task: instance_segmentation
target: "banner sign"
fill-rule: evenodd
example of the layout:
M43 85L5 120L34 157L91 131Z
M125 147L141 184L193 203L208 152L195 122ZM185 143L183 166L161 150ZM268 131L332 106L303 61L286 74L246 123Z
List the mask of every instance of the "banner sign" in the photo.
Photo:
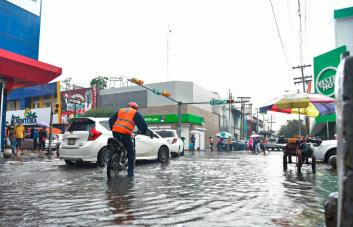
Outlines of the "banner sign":
M340 62L341 54L346 51L346 46L343 46L318 56L314 58L314 84L315 92L330 97L334 97L335 80L336 70Z
M61 110L62 121L66 123L68 118L75 114L83 114L87 111L95 108L96 98L97 97L96 93L95 88L82 88L84 89L80 89L65 91L61 92L61 98L62 112Z

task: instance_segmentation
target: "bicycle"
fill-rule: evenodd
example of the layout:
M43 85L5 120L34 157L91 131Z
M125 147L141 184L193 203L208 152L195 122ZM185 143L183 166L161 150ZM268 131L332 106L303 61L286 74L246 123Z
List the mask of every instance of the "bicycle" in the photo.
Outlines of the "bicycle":
M128 160L127 155L127 151L124 145L117 139L113 137L108 139L108 144L109 156L107 164L107 175L108 179L118 177L119 173L123 170L127 171ZM135 140L133 137L133 149L135 149Z

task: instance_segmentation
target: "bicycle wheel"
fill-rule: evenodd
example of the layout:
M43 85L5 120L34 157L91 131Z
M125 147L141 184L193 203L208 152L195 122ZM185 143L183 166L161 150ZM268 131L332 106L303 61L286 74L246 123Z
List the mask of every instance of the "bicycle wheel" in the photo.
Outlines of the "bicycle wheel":
M111 154L109 160L108 159L107 171L107 175L108 179L114 178L118 176L121 169L121 159L122 159L121 155L121 151L118 151Z

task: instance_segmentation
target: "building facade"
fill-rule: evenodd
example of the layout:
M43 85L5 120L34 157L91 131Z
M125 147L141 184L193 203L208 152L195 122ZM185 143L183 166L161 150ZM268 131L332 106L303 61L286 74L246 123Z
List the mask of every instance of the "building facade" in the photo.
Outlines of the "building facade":
M24 125L35 125L41 123L50 123L51 103L60 103L60 82L55 82L49 84L33 86L31 87L16 89L9 93L7 97L7 105L6 120L9 124L14 121L18 124L18 123L22 123ZM54 114L53 119L53 123L57 124L61 123L59 114Z
M139 86L132 86L128 87L123 87L100 90L97 102L97 108L107 108L118 109L126 106L128 102L133 101L137 102L140 108L141 113L144 115L146 120L152 128L166 128L177 129L178 121L178 111L176 103L162 96L158 95ZM215 136L219 131L239 132L239 111L236 111L235 108L231 108L231 113L229 118L229 109L228 105L213 106L208 104L189 104L181 106L182 121L181 132L181 136L185 138L185 145L189 144L189 139L193 133L196 138L196 149L204 150L208 145L207 138ZM170 81L145 85L156 91L167 91L171 93L171 98L184 103L207 102L213 99L220 99L219 94L203 88L192 82L182 81Z
M314 64L314 81L313 86L315 94L316 93L335 98L335 77L337 68L341 60L341 55L347 51L353 54L353 38L352 34L353 28L353 6L348 8L340 9L334 11L334 16L335 24L334 22L335 34L335 48L314 58L313 60ZM313 121L312 133L324 139L334 139L334 135L336 134L336 114L332 114L318 117Z

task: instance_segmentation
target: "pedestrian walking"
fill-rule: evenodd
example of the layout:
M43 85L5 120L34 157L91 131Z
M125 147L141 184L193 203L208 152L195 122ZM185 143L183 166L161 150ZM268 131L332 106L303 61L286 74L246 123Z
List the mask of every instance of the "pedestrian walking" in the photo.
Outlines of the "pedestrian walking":
M9 139L12 152L13 155L16 155L16 143L15 130L15 126L13 124L9 124L11 125L8 125L6 133L7 138Z
M45 149L45 144L47 136L46 128L44 127L43 127L40 132L39 135L39 149L42 151L46 150Z
M232 150L232 139L230 135L227 139L227 150L230 151Z
M209 137L209 146L211 151L213 151L213 138L211 137Z
M15 130L16 144L16 153L18 156L20 151L22 153L19 155L23 155L23 142L25 134L25 130L24 126L20 123L19 125L15 126Z
M194 151L195 149L195 145L196 139L194 134L192 134L191 137L190 142L191 140L191 150Z
M35 128L33 130L33 150L36 150L38 145L38 141L39 135L38 130L39 129Z

